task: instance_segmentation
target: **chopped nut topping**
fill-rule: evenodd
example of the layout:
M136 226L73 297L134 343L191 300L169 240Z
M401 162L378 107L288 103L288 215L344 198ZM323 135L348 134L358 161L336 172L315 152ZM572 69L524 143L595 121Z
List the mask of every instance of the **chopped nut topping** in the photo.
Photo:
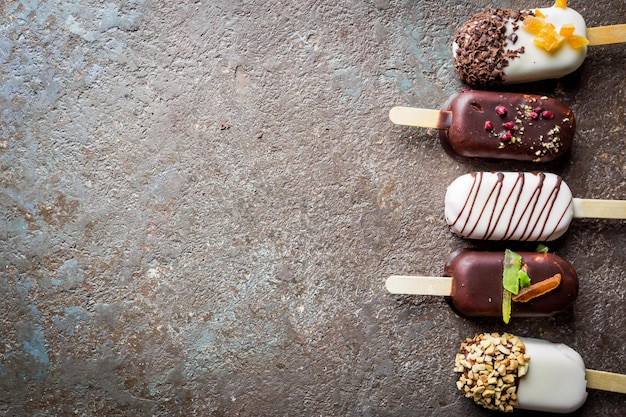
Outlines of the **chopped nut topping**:
M494 333L489 334L483 333L467 339L461 346L461 353L456 355L454 371L461 374L456 384L458 389L464 393L466 397L471 398L477 403L489 409L499 410L503 412L512 412L517 403L517 392L518 380L527 373L529 357L525 353L525 347L522 341L517 337L507 333L502 334Z

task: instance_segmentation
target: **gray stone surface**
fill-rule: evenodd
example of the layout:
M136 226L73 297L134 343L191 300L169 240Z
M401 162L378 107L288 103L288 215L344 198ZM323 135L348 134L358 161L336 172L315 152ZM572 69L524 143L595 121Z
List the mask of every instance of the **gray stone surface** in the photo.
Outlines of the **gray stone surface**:
M444 224L442 203L446 185L461 173L482 169L531 169L537 166L451 159L440 147L435 130L393 127L386 114L394 104L437 108L460 87L449 53L453 29L475 12L496 3L478 0L457 3L425 0L269 1L7 0L0 3L0 264L0 414L9 416L90 415L337 416L475 416L492 415L461 396L454 387L453 358L460 341L478 331L504 330L566 343L581 353L590 368L626 373L625 254L626 222L580 220L551 249L575 264L581 279L580 297L571 311L550 319L515 320L507 327L495 320L474 321L456 316L441 297L400 297L386 294L383 281L391 273L439 275L449 252L459 247L502 248L501 244L468 242L452 235ZM625 96L626 49L620 45L592 48L582 68L569 77L510 89L554 96L569 103L579 118L574 152L565 160L543 168L561 174L578 197L626 199ZM569 1L594 26L625 22L626 4L622 0ZM622 416L626 411L626 396L592 391L579 416ZM500 4L519 8L550 5L507 1Z

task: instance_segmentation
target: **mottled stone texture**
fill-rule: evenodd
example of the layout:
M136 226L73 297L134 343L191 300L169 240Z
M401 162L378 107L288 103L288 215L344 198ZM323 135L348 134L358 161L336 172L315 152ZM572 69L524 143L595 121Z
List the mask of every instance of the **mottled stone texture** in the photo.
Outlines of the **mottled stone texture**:
M373 0L322 1L200 0L6 0L0 3L0 268L0 414L10 416L222 416L490 416L462 396L454 388L453 358L460 341L478 331L504 330L567 343L581 353L590 368L626 373L626 290L625 221L579 220L551 249L572 262L582 279L579 299L571 311L551 319L516 320L506 327L497 320L472 321L455 316L441 297L399 297L385 293L384 280L391 273L439 275L449 252L459 247L500 248L504 245L462 241L445 227L442 203L447 183L469 170L533 169L537 166L452 159L442 150L434 130L393 127L386 116L394 104L436 108L462 86L453 70L450 45L455 28L471 14L495 4L487 1ZM578 197L626 199L625 80L626 49L620 45L592 48L582 69L565 79L509 88L556 97L570 104L579 120L574 152L566 159L543 168L561 174ZM622 0L570 1L593 26L624 23L626 4ZM626 411L626 396L593 391L578 416L622 416ZM530 6L520 1L507 1L513 7Z

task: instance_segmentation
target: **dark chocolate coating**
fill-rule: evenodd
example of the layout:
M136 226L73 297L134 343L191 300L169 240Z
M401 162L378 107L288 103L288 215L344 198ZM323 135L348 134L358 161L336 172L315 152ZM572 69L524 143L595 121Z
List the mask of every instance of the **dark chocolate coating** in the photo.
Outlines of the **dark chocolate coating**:
M453 277L451 304L458 313L470 317L502 317L503 287L502 283L504 252L485 252L464 249L451 253L445 266L445 275ZM578 278L573 266L556 254L531 252L518 252L522 258L522 263L528 266L527 272L531 280L531 284L542 281L560 272L562 279L560 285L553 290L526 303L512 302L512 317L523 317L551 316L568 308L576 298L578 293Z
M452 123L449 129L440 129L440 138L444 147L450 152L465 157L476 157L494 159L508 159L524 161L548 162L558 158L570 150L575 132L575 118L570 108L560 101L542 96L516 93L497 92L473 90L465 90L451 98L447 110L452 111ZM507 113L500 114L495 110L501 106Z

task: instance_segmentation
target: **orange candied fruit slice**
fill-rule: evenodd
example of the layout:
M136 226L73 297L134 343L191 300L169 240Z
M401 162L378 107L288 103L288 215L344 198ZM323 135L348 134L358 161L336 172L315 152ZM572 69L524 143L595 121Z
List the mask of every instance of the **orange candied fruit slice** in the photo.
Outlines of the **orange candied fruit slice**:
M575 29L574 25L570 24L565 24L567 25L563 25L560 30L559 33L561 36L568 37L572 36L575 30Z
M560 35L556 32L555 28L551 23L547 23L536 36L534 40L534 43L549 52L558 48L564 39L564 37Z
M523 26L525 30L533 35L537 36L543 29L547 23L543 19L533 16L527 16L523 22Z
M545 16L537 9L534 16L528 16L524 19L523 24L524 30L535 36L534 41L535 44L549 52L558 49L565 39L571 47L575 49L582 47L590 43L584 36L574 35L575 27L573 24L564 24L557 33L555 26L545 20ZM565 6L566 2L557 0L556 7L560 4Z
M585 46L589 44L589 40L586 38L582 36L578 35L574 35L567 37L567 39L566 39L568 43L571 47L576 49Z
M563 9L567 8L567 0L556 0L555 3L554 7L559 8L563 8Z
M534 43L549 52L555 49L559 46L563 39L559 39L555 37L549 36L543 37L539 36L534 39Z

